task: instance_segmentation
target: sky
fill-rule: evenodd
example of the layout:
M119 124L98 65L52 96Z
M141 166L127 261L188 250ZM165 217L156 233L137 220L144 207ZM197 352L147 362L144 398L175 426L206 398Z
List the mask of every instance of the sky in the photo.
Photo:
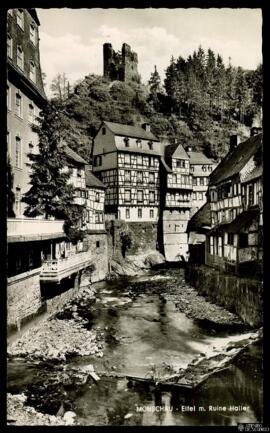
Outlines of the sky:
M50 83L57 74L65 72L67 77L71 84L89 74L103 75L103 43L108 42L112 43L114 51L120 50L123 42L127 42L138 55L138 70L144 83L148 81L155 64L160 75L163 80L172 55L176 58L181 56L185 58L201 45L206 51L209 47L215 52L221 54L225 63L228 64L230 58L233 66L240 66L246 69L255 69L262 60L262 14L260 9L238 8L240 9L220 8L200 9L196 8L154 9L150 8L144 9L103 9L99 8L85 9L53 8L49 9L36 9L40 22L40 46L41 66L46 75L46 94L50 94Z

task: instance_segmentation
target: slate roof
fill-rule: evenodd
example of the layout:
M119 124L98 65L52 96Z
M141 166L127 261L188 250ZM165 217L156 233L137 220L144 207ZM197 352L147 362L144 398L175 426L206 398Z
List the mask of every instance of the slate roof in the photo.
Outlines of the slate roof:
M165 158L173 158L171 157L182 159L189 160L189 157L187 153L184 149L182 145L179 143L173 143L175 144L170 144L165 147Z
M201 229L212 226L211 225L210 206L210 202L206 202L192 217L189 221L187 229L188 232L193 231L198 231Z
M258 134L251 137L247 140L239 144L233 151L229 152L216 168L209 176L209 186L217 184L227 179L232 177L240 172L241 170L255 153L261 148L262 144L262 134Z
M85 160L68 146L63 143L65 145L64 150L66 154L66 155L69 159L78 163L80 163L86 165L89 163Z
M246 179L243 179L242 183L246 183L250 181L254 180L260 177L262 177L263 173L263 168L261 165L256 167L244 178Z
M250 209L239 214L228 226L226 231L229 233L239 233L239 230L244 227L250 225L253 219L257 217L259 217L259 210L258 208L256 209Z
M190 164L195 164L193 165L200 164L205 164L209 165L216 164L216 160L215 162L214 160L209 158L201 152L190 151L192 152L187 152L187 153L190 158Z
M130 137L144 139L146 139L154 141L158 141L158 140L154 135L152 132L148 132L143 129L140 125L128 125L117 123L112 122L104 121L104 124L116 135Z
M88 164L85 168L85 178L86 186L89 187L93 187L103 189L104 189L107 187L93 174L89 165Z

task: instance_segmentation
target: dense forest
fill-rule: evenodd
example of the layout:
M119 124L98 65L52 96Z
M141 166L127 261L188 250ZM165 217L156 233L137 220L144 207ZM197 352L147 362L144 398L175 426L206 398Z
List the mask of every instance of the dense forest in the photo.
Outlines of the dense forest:
M240 67L236 68L231 65L225 66L221 55L215 53L209 48L207 52L200 47L186 59L180 56L176 59L172 57L170 63L166 69L164 83L161 82L160 76L155 66L147 85L134 82L109 81L103 77L95 75L90 75L79 81L71 88L64 74L56 76L52 84L53 100L58 102L65 117L65 139L71 147L89 161L91 161L92 142L102 120L131 124L149 122L153 132L161 139L166 139L172 142L176 139L184 145L189 145L197 150L202 150L208 155L215 158L222 157L228 150L229 135L237 133L244 139L249 133L249 129L255 117L260 116L262 103L262 64L253 71L246 71Z

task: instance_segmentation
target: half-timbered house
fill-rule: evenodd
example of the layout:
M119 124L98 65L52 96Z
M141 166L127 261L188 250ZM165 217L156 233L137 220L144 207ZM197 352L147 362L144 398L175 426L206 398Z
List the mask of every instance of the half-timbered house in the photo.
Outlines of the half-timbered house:
M105 194L105 185L95 176L93 174L89 165L85 168L86 182L87 193L86 208L86 218L85 216L86 227L88 231L94 231L105 230L104 212Z
M188 249L187 226L190 216L192 185L192 177L190 173L190 160L188 155L181 144L176 143L174 144L168 144L164 149L164 157L161 158L161 197L162 219L163 242L164 246L164 254L167 261L179 261L183 258L187 259Z
M211 230L207 233L206 246L206 264L225 270L239 272L243 269L252 269L257 266L259 251L261 250L258 233L262 218L262 211L259 204L262 193L261 184L261 169L259 161L262 150L262 134L258 133L252 136L230 151L210 176L208 195L211 208Z
M94 140L93 151L93 172L102 182L106 186L105 201L105 211L107 218L124 220L128 222L140 222L144 221L157 222L159 209L159 144L158 139L151 133L149 125L135 126L125 125L104 121L101 126Z
M208 182L210 173L214 170L217 164L214 160L209 158L201 152L197 152L193 151L189 147L186 149L188 155L190 159L190 171L192 175L192 183L193 187L192 198L191 217L206 203L207 199L206 195L208 187Z

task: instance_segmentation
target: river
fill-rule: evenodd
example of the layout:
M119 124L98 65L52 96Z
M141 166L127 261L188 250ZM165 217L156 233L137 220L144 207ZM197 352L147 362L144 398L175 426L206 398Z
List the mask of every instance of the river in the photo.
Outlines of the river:
M195 391L163 390L149 384L140 384L130 381L124 377L109 377L108 373L145 377L154 375L156 379L164 374L176 372L181 368L185 368L197 355L217 350L228 342L239 339L242 335L230 332L218 332L211 329L205 329L177 309L174 302L162 296L162 288L166 289L176 271L167 271L163 273L152 272L145 276L116 281L96 283L97 300L92 309L83 314L88 320L88 327L104 332L105 338L104 356L100 358L88 356L71 358L68 365L77 368L92 364L100 377L98 382L89 381L82 386L73 388L67 387L65 391L77 416L77 424L82 425L200 425L235 425L239 422L260 422L262 417L262 383L261 364L262 354L260 345L251 346L247 352L227 370L216 375ZM8 363L8 392L21 393L41 375L41 367L15 358ZM159 285L159 293L147 290L151 284ZM42 371L47 378L53 373L54 366ZM40 410L46 412L46 407L41 406Z

